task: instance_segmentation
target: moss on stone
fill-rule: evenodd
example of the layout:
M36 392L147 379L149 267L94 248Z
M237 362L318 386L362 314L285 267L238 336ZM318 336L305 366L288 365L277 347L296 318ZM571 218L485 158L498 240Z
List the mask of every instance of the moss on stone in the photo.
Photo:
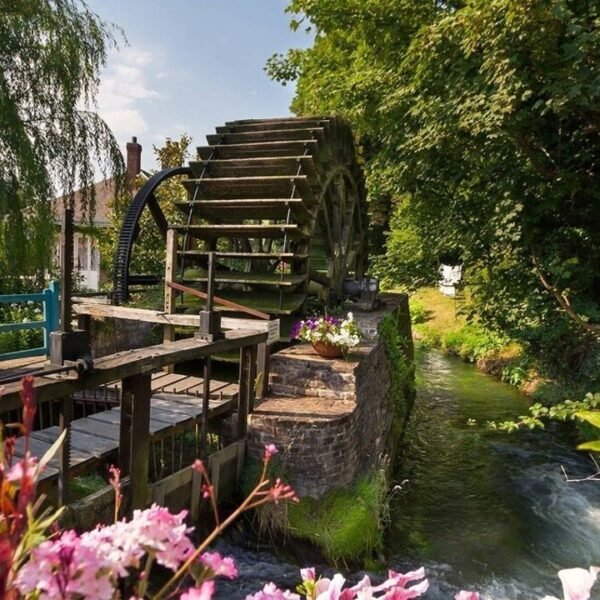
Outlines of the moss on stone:
M402 315L398 312L387 314L378 324L378 335L382 342L386 353L391 383L390 389L395 409L395 430L402 429L410 413L414 402L415 390L414 365L412 346L412 339L408 336L403 336L400 331L400 322Z

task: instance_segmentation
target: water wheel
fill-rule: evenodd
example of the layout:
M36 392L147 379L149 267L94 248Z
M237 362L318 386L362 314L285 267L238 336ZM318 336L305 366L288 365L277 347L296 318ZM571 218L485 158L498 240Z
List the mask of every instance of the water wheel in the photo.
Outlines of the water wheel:
M275 315L293 314L302 310L309 294L317 294L326 301L340 296L345 278L362 278L366 260L366 207L361 169L357 163L353 138L349 126L338 118L308 118L232 121L216 129L216 134L207 136L208 146L198 147L198 160L189 163L189 178L182 180L189 196L176 204L182 212L182 223L169 225L179 233L179 283L201 289L206 285L207 252L215 252L217 296ZM115 290L118 301L126 297L129 274L127 265L119 264L115 259ZM152 199L154 188L147 184L133 200L130 220L125 219L124 230L138 219L144 201L140 193ZM123 234L125 249L131 254L132 236ZM135 275L137 283L152 277ZM156 186L165 180L158 173Z

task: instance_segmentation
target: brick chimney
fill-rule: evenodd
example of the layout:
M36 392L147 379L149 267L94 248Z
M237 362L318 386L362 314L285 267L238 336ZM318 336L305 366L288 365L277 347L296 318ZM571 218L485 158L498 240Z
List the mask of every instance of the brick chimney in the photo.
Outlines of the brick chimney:
M141 170L141 158L142 146L137 141L137 137L133 136L131 142L126 143L127 159L127 177L130 182L133 182Z

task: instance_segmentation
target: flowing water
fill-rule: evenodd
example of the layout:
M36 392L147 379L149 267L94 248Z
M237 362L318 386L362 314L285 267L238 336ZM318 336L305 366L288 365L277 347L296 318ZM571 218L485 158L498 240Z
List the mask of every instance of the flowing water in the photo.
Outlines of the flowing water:
M546 594L561 595L556 572L560 568L600 564L600 482L567 483L560 469L563 465L570 478L582 478L593 473L593 466L586 456L573 450L575 443L568 428L553 425L546 431L523 432L510 435L488 431L484 426L486 421L512 418L527 411L528 400L512 388L476 370L473 366L431 350L417 349L417 397L398 460L395 476L397 488L392 491L390 522L385 551L388 565L398 571L425 565L432 586L425 598L450 598L461 588L477 589L486 597L497 599L541 598ZM293 588L298 579L297 568L266 553L253 553L222 542L221 549L236 556L241 576L237 582L221 587L219 598L240 598L270 580ZM468 426L467 419L477 419L478 426Z

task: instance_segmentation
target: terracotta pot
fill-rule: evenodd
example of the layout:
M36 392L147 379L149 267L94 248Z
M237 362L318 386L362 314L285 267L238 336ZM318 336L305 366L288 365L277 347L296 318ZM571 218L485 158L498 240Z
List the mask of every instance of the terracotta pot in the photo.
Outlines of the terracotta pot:
M343 356L342 348L339 346L325 342L314 342L312 344L313 348L317 353L321 357L329 359L339 358Z

